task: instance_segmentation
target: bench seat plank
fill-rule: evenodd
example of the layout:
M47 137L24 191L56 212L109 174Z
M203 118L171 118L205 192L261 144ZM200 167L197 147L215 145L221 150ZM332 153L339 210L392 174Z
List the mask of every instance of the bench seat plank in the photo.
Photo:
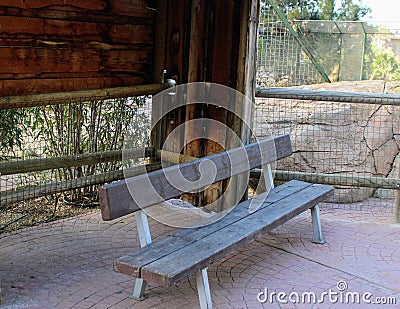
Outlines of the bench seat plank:
M316 185L312 185L273 204L263 208L244 218L227 226L222 229L210 234L187 246L146 266L141 269L141 278L151 283L165 286L169 286L177 283L185 279L219 259L236 250L255 239L263 235L271 230L312 207L329 196L333 192L333 188L329 186Z
M116 269L123 273L140 277L154 284L160 284L166 286L177 283L210 264L215 260L231 252L288 220L294 216L306 210L331 194L332 187L310 184L298 181L292 181L274 189L268 196L263 205L254 213L249 215L248 208L250 204L250 200L243 202L227 215L215 223L199 228L181 230L152 245L120 258L115 263Z
M191 244L142 268L141 271L141 278L151 283L165 286L169 286L177 283L187 278L215 261L240 248L250 242L289 220L295 216L307 210L329 196L333 192L333 188L329 186L316 185L312 185L273 204L263 208L246 217Z
M140 268L153 262L196 241L201 237L205 237L209 234L217 231L232 223L237 221L248 215L248 208L251 201L244 201L242 207L236 207L237 209L229 215L212 224L200 228L184 229L161 239L141 249L121 257L115 261L114 266L115 270L121 273L136 277L140 276L139 272ZM293 180L273 189L266 199L262 208L270 204L278 201L311 185L311 184L299 181Z
M145 247L117 259L114 264L115 270L121 273L139 278L139 272L140 268L153 262L198 240L200 237L204 237L211 233L215 232L243 218L249 214L248 209L251 200L249 200L242 203L242 207L236 207L237 209L228 216L224 217L212 224L204 226L200 228L191 228L178 231L171 235L165 237ZM272 190L261 207L265 207L270 204L278 201L311 185L311 184L304 182L293 180L273 189Z

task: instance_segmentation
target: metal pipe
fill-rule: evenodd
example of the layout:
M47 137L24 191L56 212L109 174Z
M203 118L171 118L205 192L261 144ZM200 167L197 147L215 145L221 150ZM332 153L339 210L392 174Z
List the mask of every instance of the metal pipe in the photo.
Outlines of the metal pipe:
M256 97L263 98L291 99L296 100L304 100L328 102L360 103L367 104L390 105L400 105L400 95L388 94L377 94L357 92L347 92L325 91L308 90L288 88L274 88L258 87L256 90Z

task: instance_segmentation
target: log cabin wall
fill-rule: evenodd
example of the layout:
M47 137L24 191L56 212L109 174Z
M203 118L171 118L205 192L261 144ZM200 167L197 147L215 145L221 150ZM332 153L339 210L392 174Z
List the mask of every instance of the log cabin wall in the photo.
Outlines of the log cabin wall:
M147 84L153 81L153 67L154 23L155 11L151 1L139 0L0 0L0 96L11 96L72 91Z

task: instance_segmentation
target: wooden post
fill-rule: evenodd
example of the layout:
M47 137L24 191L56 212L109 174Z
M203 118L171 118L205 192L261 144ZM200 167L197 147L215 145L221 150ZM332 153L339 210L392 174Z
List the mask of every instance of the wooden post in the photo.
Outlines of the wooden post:
M188 1L167 0L164 8L159 5L157 9L166 10L166 29L165 68L167 72L167 77L176 79L178 85L187 82L208 82L221 84L238 90L245 95L254 100L256 48L259 6L259 0L219 0L215 1L207 0L196 0ZM158 151L157 145L161 146L169 132L180 124L194 119L207 118L214 120L233 130L245 144L250 140L250 132L239 117L228 111L216 106L204 104L192 104L175 110L173 127L168 129L166 124L161 125L165 128L157 128L161 135L158 145L153 144ZM200 157L238 146L236 138L217 128L217 125L207 124L205 135L208 137L192 140L198 133L199 128L189 125L185 126L184 139L179 150L185 154L194 157ZM227 196L232 195L232 199L236 199L236 185L231 184L229 192L224 192L229 181L225 181L211 186L201 195L191 196L188 201L199 206L212 203L223 194ZM235 113L244 116L246 123L251 123L252 110L241 105L239 99L235 108ZM198 97L199 93L189 93L188 97ZM207 89L199 89L195 91L207 91ZM244 180L242 186L248 185ZM225 97L221 100L233 99Z
M237 74L236 89L248 98L251 102L255 102L256 72L257 48L257 44L259 17L259 2L250 0L241 1L240 10L241 14L240 18L241 22L240 27L240 42L238 46L238 57ZM252 105L250 108L246 106L236 105L236 114L240 114L245 123L237 117L234 117L232 126L234 131L239 135L244 143L248 143L250 140L252 128L247 126L251 124L254 111ZM231 179L231 187L232 193L226 195L228 200L226 204L230 204L235 200L242 198L241 196L236 196L238 193L243 192L243 186L247 186L247 175L238 175L235 179ZM244 103L240 101L237 103Z
M400 223L400 190L397 190L396 193L396 195L394 207L394 222L396 223ZM400 179L400 169L399 167L399 171L397 179Z

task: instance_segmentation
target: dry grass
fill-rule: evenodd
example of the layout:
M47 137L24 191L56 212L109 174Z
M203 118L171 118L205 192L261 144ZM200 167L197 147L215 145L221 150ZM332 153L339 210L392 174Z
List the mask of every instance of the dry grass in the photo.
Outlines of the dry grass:
M99 209L97 201L96 203L88 199L73 203L68 202L65 195L59 195L57 196L53 196L7 205L0 209L0 234L15 231L24 228L37 225L86 213L92 212Z

